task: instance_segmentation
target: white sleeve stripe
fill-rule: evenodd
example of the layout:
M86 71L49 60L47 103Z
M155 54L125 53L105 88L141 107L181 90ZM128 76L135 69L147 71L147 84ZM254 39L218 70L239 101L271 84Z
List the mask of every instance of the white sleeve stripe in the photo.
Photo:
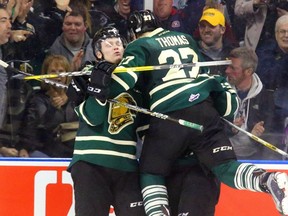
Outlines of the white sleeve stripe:
M76 155L85 155L92 154L105 155L116 156L123 157L131 159L136 159L136 157L137 156L126 153L121 153L116 151L106 150L95 150L90 149L86 150L74 150L73 154L74 153Z
M119 77L117 75L113 74L112 75L112 79L113 79L121 86L126 90L130 89L129 85ZM136 74L133 72L127 72L127 74L128 74L134 79L134 83L136 83L138 78Z
M226 92L226 104L227 102L225 114L222 116L225 116L230 115L230 114L232 110L231 102L232 104L231 98L231 94L228 92Z
M134 146L136 146L136 142L135 141L123 140L112 139L108 137L102 136L91 136L85 135L87 136L76 136L75 140L78 141L103 141L108 142L119 145Z
M194 79L190 78L186 79L179 79L175 80L165 83L162 84L154 88L149 92L149 93L151 97L154 93L159 91L167 87L179 84L187 83L191 83Z
M188 89L192 88L196 86L198 86L207 81L208 80L204 80L202 81L197 83L193 83L185 85L172 92L164 97L163 97L152 104L151 103L150 109L152 110L156 108L157 106L165 101L171 99L169 98L173 98L176 94L177 95L182 92Z
M120 85L126 90L130 89L129 88L129 86L121 79L115 75L112 75L112 78Z
M79 109L81 116L86 123L91 126L96 126L90 122L86 117L84 113L84 106L85 102L84 102L79 105Z

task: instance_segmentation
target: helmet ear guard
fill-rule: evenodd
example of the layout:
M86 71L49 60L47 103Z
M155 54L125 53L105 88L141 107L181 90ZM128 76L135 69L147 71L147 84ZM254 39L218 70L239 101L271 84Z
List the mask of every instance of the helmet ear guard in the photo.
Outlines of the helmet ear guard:
M132 31L136 34L143 33L150 31L152 31L159 27L159 25L153 13L149 10L144 10L140 11L136 11L131 14L128 20L128 28L133 30Z

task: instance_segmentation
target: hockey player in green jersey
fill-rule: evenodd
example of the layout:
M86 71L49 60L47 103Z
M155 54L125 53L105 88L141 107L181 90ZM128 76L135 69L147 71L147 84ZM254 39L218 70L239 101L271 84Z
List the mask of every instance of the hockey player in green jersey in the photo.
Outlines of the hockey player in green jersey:
M113 73L110 89L110 98L131 89L136 85L141 87L141 91L149 96L150 109L167 114L173 117L183 119L200 124L204 126L203 132L192 130L170 122L151 118L149 132L146 134L140 160L141 184L145 210L147 215L169 215L169 209L167 192L163 179L170 173L171 169L177 158L187 151L193 151L201 164L211 171L224 183L235 189L271 193L277 209L282 215L288 215L288 179L287 174L278 172L268 172L252 164L241 163L237 161L231 144L225 133L220 116L228 118L233 116L238 106L236 94L224 78L217 76L211 76L202 73L202 68L195 67L187 68L171 67L170 69L166 69L140 73L129 70L125 73ZM123 58L118 66L125 67L130 67L167 64L181 64L202 61L194 40L188 35L159 28L152 12L146 10L133 13L129 19L129 24L137 39L126 47ZM96 85L95 97L102 98L102 85ZM103 64L100 68L95 67L92 73L103 72Z
M74 185L75 205L75 211L77 216L105 216L109 215L110 206L113 205L115 212L117 216L144 216L145 212L142 203L142 198L139 181L138 162L136 156L136 113L127 109L114 104L107 103L101 99L96 99L93 96L84 98L82 93L86 91L86 84L76 86L76 91L80 89L80 99L77 101L84 101L76 109L79 119L79 129L75 140L73 157L68 169L71 173ZM117 29L113 27L107 27L100 30L95 34L92 44L95 51L95 55L98 61L106 60L114 64L118 64L122 58L124 47ZM140 98L140 94L135 90L131 90L120 94L115 98L120 101L136 105L137 98ZM84 78L81 82L78 78L77 84L87 82ZM85 67L92 67L90 64ZM102 80L98 82L106 82Z

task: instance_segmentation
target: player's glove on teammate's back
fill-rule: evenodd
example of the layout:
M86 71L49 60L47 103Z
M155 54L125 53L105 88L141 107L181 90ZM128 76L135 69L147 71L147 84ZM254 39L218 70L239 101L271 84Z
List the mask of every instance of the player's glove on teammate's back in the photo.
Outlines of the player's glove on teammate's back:
M103 102L108 98L109 92L110 92L109 87L111 80L111 75L114 70L117 66L116 64L113 64L106 61L100 61L100 62L96 64L92 71L90 79L90 83L87 88L87 93L95 97L99 100Z

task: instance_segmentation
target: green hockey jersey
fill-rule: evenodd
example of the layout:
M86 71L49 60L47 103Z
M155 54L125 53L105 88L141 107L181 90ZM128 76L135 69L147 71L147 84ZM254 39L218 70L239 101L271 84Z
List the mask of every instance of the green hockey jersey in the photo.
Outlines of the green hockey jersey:
M119 170L131 172L138 170L138 162L136 156L136 146L137 142L136 129L137 122L136 121L136 115L137 113L117 104L102 103L91 96L75 109L79 117L79 128L75 139L73 157L68 169L69 170L71 166L79 160L98 165ZM136 101L139 93L132 91L123 93L114 98L122 102L137 105Z
M113 73L112 77L111 92L111 98L116 95L131 88L136 84L140 86L142 91L149 97L149 105L151 110L164 113L182 109L197 104L211 96L215 104L215 106L221 116L230 117L234 114L238 106L237 96L235 90L229 85L224 77L218 76L211 76L205 71L203 67L173 67L169 69L163 69L151 71L135 72L130 70L125 73ZM120 62L119 67L157 66L160 65L177 65L185 63L195 63L203 60L198 50L197 45L191 36L183 33L165 30L161 28L157 29L132 42L126 47L123 60Z

